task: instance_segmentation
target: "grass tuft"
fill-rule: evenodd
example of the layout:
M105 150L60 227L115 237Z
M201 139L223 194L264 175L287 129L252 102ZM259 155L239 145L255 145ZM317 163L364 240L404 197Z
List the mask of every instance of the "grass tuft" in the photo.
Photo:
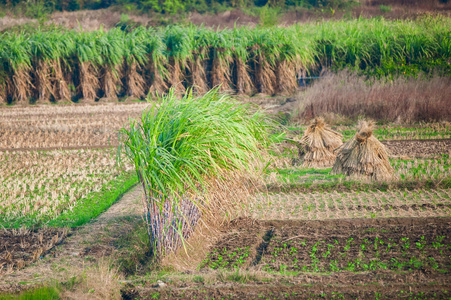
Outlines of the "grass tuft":
M185 245L183 240L192 234L201 216L205 219L229 216L234 206L229 204L234 201L222 195L237 189L231 183L236 183L239 187L246 183L246 176L253 173L252 162L260 158L259 152L267 147L267 133L269 128L265 116L259 111L251 113L248 106L234 101L229 97L218 93L217 88L199 98L195 98L190 91L180 100L175 97L174 90L160 100L159 105L153 105L144 111L140 120L132 120L129 127L121 130L123 147L128 158L134 165L145 192L145 208L150 242L154 249L156 255L171 252Z

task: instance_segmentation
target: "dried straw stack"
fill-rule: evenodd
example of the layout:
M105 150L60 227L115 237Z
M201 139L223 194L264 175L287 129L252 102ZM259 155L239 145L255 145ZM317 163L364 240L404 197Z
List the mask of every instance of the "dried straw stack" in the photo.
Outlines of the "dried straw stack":
M349 176L354 175L363 175L375 180L387 180L392 178L394 170L390 165L386 148L373 134L374 126L373 122L360 121L358 125L358 131L354 137L337 149L337 157L332 170L332 174L338 174L343 173Z
M310 124L299 143L303 150L299 149L299 155L302 163L302 167L318 168L331 167L335 161L336 155L333 151L344 143L342 141L343 135L337 132L328 127L323 118L315 118Z

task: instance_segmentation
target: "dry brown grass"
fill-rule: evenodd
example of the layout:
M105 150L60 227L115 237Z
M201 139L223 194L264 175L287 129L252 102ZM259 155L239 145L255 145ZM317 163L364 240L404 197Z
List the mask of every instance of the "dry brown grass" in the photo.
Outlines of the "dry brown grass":
M379 121L412 123L410 122L451 120L451 78L439 77L434 77L430 79L420 78L411 78L407 79L399 78L389 82L382 80L367 81L348 71L343 71L336 74L331 74L319 80L312 86L297 95L299 102L299 111L295 118L299 120L308 120L315 116L325 116L328 122L345 118L354 120L360 117L366 117Z
M50 96L54 95L54 89L51 83L51 70L50 66L51 62L47 61L40 60L35 71L36 82L35 84L37 88L38 92L38 98L37 103L50 103Z
M235 73L236 79L235 78L236 85L236 89L238 94L251 94L255 89L255 88L249 73L249 66L245 63L239 58L235 58L236 71L236 75Z
M446 3L442 3L438 0L360 0L361 4L352 8L351 10L336 10L332 13L325 9L321 14L318 10L304 9L292 9L283 14L279 19L279 24L286 25L316 21L319 16L324 19L332 19L339 20L350 15L353 17L373 17L383 15L386 19L414 18L427 13L438 13L449 16L451 9L451 2ZM121 20L121 11L116 8L108 8L104 9L55 12L50 15L47 24L54 24L76 30L99 30L100 28L111 29ZM202 14L195 12L191 12L187 17L187 21L196 25L203 25L214 28L234 28L234 26L249 26L254 27L260 23L259 17L254 15L250 15L239 9L234 9L219 13L206 13ZM4 30L11 27L20 25L38 23L38 20L25 17L19 17L13 16L12 12L7 12L6 16L0 18L0 30ZM161 25L161 15L148 16L126 12L132 22L145 26L154 26ZM180 21L180 15L166 16L164 17L174 22ZM382 12L380 8L381 4L392 7L389 12Z
M409 9L428 10L436 10L449 9L451 6L449 2L445 4L445 1L437 0L365 0L364 2L367 6L371 7L372 6L387 5L395 7L406 7L406 5Z
M83 97L83 102L91 102L91 103L95 101L97 97L97 92L99 88L99 77L98 70L92 63L88 62L80 62L79 66L80 68L80 84L79 88Z
M19 106L2 108L0 112L0 180L0 213L5 217L12 217L22 215L37 214L38 218L57 215L93 191L98 191L107 182L121 174L115 162L115 150L90 150L84 148L102 148L115 147L119 144L117 132L130 118L138 115L148 104L83 105L77 106L45 106L23 107ZM59 148L80 149L64 151ZM51 150L52 151L29 151L32 150Z
M29 98L31 93L31 90L35 88L33 87L30 71L31 73L31 67L27 66L23 66L21 69L15 70L14 74L12 77L12 82L14 87L14 91L13 96L17 101L18 104L27 104Z
M117 269L111 266L111 263L105 259L100 259L97 265L83 271L83 273L78 275L79 283L69 290L62 292L62 299L73 299L79 300L90 299L109 300L122 299L121 292L122 284L119 282L124 279Z
M201 224L197 226L195 231L189 239L185 241L184 247L180 248L175 252L164 257L161 262L161 266L170 268L176 271L186 271L195 269L206 256L212 244L213 245L220 233L219 227L215 226Z
M26 24L37 24L38 20L25 17L15 17L8 15L1 18L0 19L0 29L1 31L11 27Z
M129 117L137 117L148 104L142 103L132 104L110 104L90 106L86 105L74 106L38 106L28 107L18 106L5 108L0 111L0 151L4 150L48 148L69 148L114 147L118 145L118 138L117 131L128 122Z
M114 27L121 19L121 12L113 9L99 9L95 10L83 10L71 12L54 12L50 17L48 23L52 23L72 29L79 30L81 25L84 30L97 30L101 28L110 29ZM136 15L130 14L129 16L130 20L139 24L145 26L151 23L151 18L143 15Z
M259 53L253 58L255 66L254 67L255 83L257 87L258 92L264 94L273 95L275 94L276 78L274 71L261 52L257 52Z
M49 217L55 217L65 210L70 209L89 194L95 191L100 191L103 186L123 173L116 165L114 150L79 150L61 151L55 150L53 151L36 151L0 152L0 179L2 183L0 187L0 210L2 217L14 219L18 217L33 215L37 219ZM125 165L124 169L131 172L131 165Z
M130 62L132 63L127 64L127 92L128 96L134 97L137 98L142 98L146 95L145 94L146 83L141 73L142 70L138 70L140 69L139 65L135 62Z
M222 233L221 231L231 220L249 214L249 202L261 186L263 182L261 177L257 174L245 175L229 172L221 178L214 178L208 182L208 187L209 191L202 209L202 217L194 232L189 239L185 240L185 245L177 251L166 256L162 261L162 266L168 266L178 271L194 270L205 257L208 252L210 247Z
M206 59L204 59L198 54L194 54L194 59L190 61L191 78L192 84L195 92L199 94L203 94L209 91L207 76L206 78Z
M101 79L103 87L103 90L105 94L104 97L108 99L115 100L117 100L119 92L119 88L122 68L119 66L113 66L115 67L107 66L103 71L102 77Z
M224 58L220 58L221 54L219 53L223 50L219 49L214 49L214 57L212 61L212 65L210 73L211 75L211 87L213 88L219 86L219 90L222 92L226 92L230 91L231 80L230 67L232 60L230 57Z
M298 86L296 78L296 70L300 69L297 68L295 63L292 63L287 61L277 62L275 73L276 78L277 94L286 95L292 95Z
M169 60L168 71L170 75L170 87L173 88L176 93L182 95L186 92L186 90L183 84L185 80L184 72L182 70L182 65L185 62L179 61L171 57Z

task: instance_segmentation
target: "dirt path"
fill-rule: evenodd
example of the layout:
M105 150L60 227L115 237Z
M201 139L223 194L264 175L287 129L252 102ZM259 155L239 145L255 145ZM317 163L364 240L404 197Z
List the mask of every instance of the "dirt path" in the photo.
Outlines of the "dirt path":
M137 185L129 191L116 203L94 220L78 228L74 229L64 241L60 245L53 249L43 258L25 268L6 275L0 275L0 291L9 292L13 292L24 289L27 286L55 280L59 281L66 280L82 271L96 262L98 258L110 255L115 251L114 240L119 238L133 229L133 224L140 219L142 214L141 199L141 193L142 189L141 185Z

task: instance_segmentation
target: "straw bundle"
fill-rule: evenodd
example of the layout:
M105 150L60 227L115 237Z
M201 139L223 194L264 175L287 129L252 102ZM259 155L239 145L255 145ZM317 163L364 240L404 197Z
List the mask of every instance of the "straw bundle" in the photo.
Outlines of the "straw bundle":
M331 173L336 174L343 173L349 176L352 175L364 175L375 180L386 180L392 178L394 169L390 165L387 151L384 145L373 136L374 124L373 122L360 121L358 127L358 131L354 137L354 138L347 142L337 149L337 157Z
M310 124L299 143L299 156L302 163L302 167L312 167L314 168L331 167L335 160L336 156L334 152L335 149L343 144L342 140L343 136L337 132L328 127L323 118L315 118Z

